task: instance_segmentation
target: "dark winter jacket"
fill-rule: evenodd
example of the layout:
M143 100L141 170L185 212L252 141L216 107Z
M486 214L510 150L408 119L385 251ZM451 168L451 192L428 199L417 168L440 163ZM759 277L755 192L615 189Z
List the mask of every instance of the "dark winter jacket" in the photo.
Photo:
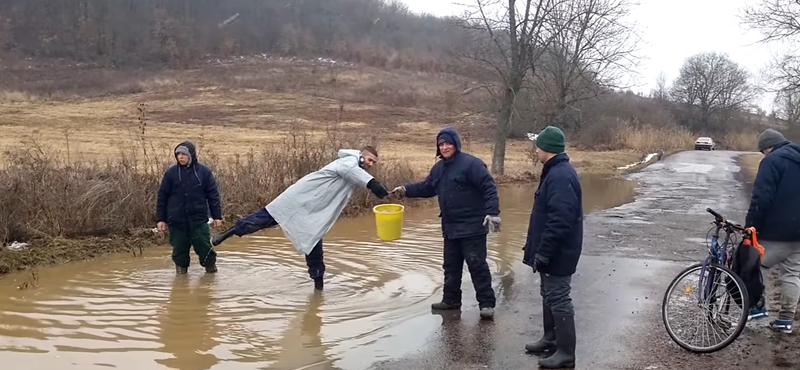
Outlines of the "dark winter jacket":
M169 226L181 229L192 229L207 223L209 215L214 219L222 219L220 196L215 178L211 171L198 161L195 146L190 142L186 141L178 145L187 147L190 153L191 161L186 167L177 163L169 168L164 175L158 191L157 200L157 221L166 222Z
M566 153L562 153L553 157L544 164L539 185L534 197L534 204L530 218L527 239L524 249L523 263L534 266L534 257L537 252L550 261L546 266L540 266L539 271L558 276L565 276L574 274L582 251L583 231L582 191L578 176Z
M753 226L757 229L759 239L774 241L800 241L800 192L800 146L788 141L775 146L773 150L763 158L759 166L752 193L751 200L745 223L747 227Z
M433 166L429 174L423 181L405 185L407 197L415 197L424 198L437 196L442 220L442 230L445 238L454 239L488 234L488 227L483 225L484 220L487 215L499 216L499 202L496 185L484 162L478 158L461 151L461 141L455 129L451 127L444 127L437 136L437 142L442 134L449 134L455 140L456 152L452 157L440 160ZM437 143L437 155L439 154Z

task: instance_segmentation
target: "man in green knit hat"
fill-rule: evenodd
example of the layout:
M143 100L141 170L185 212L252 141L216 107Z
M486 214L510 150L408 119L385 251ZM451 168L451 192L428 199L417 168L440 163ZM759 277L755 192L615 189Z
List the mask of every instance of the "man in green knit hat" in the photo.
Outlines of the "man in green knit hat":
M582 249L583 232L582 203L582 192L578 176L565 151L565 135L558 127L548 126L538 134L535 140L537 155L543 166L538 188L536 192L525 245L523 262L540 274L540 293L543 299L543 336L539 341L525 345L527 351L539 355L552 354L539 360L539 366L545 368L575 367L575 348L576 344L573 303L570 297L571 285L571 277L575 273Z

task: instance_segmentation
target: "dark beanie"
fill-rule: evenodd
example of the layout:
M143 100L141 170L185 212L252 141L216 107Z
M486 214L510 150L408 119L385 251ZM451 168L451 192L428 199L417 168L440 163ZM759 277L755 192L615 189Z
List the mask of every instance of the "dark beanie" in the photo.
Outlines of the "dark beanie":
M540 132L536 138L535 145L540 149L546 152L556 154L564 153L565 147L565 136L562 130L554 126L548 126Z
M759 136L758 145L758 151L761 152L768 148L773 147L786 141L785 137L779 132L773 129L768 128Z
M456 144L454 137L448 132L442 132L444 133L440 133L437 139L437 145L443 142L445 142L454 145Z

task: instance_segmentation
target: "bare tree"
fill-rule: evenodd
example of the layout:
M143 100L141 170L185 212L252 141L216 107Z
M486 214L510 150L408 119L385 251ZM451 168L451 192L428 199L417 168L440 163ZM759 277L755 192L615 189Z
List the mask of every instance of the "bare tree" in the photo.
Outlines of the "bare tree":
M654 89L652 89L650 96L652 98L661 101L665 101L669 100L669 90L667 86L667 78L665 72L660 72L656 80L656 85Z
M690 121L683 123L693 129L713 129L714 123L713 119L717 118L724 121L728 114L735 110L742 110L757 97L758 91L750 84L750 75L748 71L729 59L728 54L713 52L703 52L687 58L680 70L679 76L672 85L671 96L674 101L682 104Z
M515 104L526 77L552 42L555 35L548 29L556 8L561 4L571 0L475 0L474 10L466 14L460 23L472 36L460 53L461 58L477 63L478 68L489 78L484 85L498 104L497 126L494 141L491 169L492 173L500 176L504 171L506 141L511 131Z
M537 85L545 88L539 95L550 100L549 115L546 120L567 129L578 129L566 119L568 113L576 110L574 105L579 102L596 97L612 90L628 87L621 83L622 78L633 74L632 68L639 63L634 54L641 40L633 24L624 23L628 18L632 5L628 0L574 0L558 4L555 9L548 31L553 37L553 43L549 46L540 66L536 69Z
M794 89L787 89L777 93L774 101L775 105L775 109L774 113L776 117L785 121L790 131L797 131L800 127L800 90Z
M794 37L800 34L800 2L793 0L761 0L759 4L754 6L747 6L743 8L740 17L743 24L751 29L761 31L763 37L761 42L776 41Z
M760 31L763 37L760 41L766 43L788 41L794 41L800 34L800 2L793 0L762 0L756 5L743 7L740 17L743 25L750 29ZM777 99L783 99L779 96L784 92L791 94L795 91L800 89L800 59L795 51L786 51L783 55L775 59L768 68L767 83L772 86L767 90L779 93Z

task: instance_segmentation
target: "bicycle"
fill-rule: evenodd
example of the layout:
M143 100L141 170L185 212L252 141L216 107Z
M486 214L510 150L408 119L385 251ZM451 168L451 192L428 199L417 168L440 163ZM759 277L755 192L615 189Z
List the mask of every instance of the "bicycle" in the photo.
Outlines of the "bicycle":
M707 212L714 216L713 226L709 233L713 231L708 246L708 254L702 262L694 264L681 272L674 278L668 287L662 303L662 318L667 332L673 341L686 350L697 353L709 353L718 351L730 345L742 332L747 322L750 304L745 284L739 276L730 269L739 244L737 238L745 245L757 245L755 228L745 228L728 220L710 208L706 208ZM678 292L676 302L688 305L686 312L679 309L676 315L672 316L673 311L670 298L673 294ZM720 341L713 343L704 339L698 344L691 342L698 334L711 334ZM683 321L692 321L691 310L699 311L694 318L694 329L682 329L677 326ZM682 283L683 278L697 273L696 281ZM720 236L721 230L725 233L724 237Z

